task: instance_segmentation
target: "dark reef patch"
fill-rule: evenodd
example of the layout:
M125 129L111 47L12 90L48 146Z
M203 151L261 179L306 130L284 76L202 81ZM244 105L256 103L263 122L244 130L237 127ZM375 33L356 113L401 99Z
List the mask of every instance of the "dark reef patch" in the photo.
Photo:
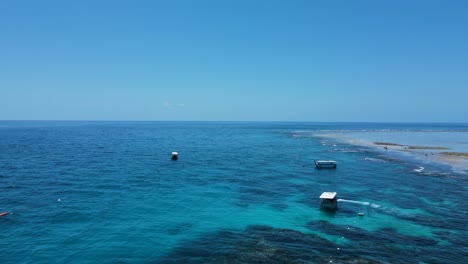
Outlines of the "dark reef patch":
M366 258L371 256L380 261L391 263L415 263L419 262L428 263L434 263L434 260L439 258L454 259L467 259L461 255L459 251L451 250L451 245L441 245L435 240L429 238L402 234L391 228L384 228L374 231L368 231L355 227L351 227L335 225L325 221L311 221L306 226L310 229L331 235L345 238L349 243L342 247L358 255ZM455 245L459 244L454 241L450 241ZM438 236L447 236L445 233Z
M174 263L266 263L351 263L358 264L381 263L381 262L355 254L352 250L339 250L335 244L325 239L315 235L302 233L294 230L286 229L278 229L267 226L250 226L245 231L229 230L225 230L203 236L199 240L193 241L186 241L180 244L171 252L157 263Z

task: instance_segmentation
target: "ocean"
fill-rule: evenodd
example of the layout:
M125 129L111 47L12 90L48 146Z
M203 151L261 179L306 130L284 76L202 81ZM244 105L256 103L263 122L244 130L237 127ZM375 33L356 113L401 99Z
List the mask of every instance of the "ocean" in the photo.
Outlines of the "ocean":
M383 141L404 144L444 146L457 151L465 151L468 145L468 124L352 123L208 122L98 122L58 121L0 121L0 212L10 213L0 218L0 259L2 263L417 263L468 263L468 170L432 159L358 143L362 141ZM339 200L337 211L320 210L319 195L326 191L337 192ZM337 160L337 170L319 170L314 167L314 160ZM172 161L169 154L173 151L179 152L179 160Z

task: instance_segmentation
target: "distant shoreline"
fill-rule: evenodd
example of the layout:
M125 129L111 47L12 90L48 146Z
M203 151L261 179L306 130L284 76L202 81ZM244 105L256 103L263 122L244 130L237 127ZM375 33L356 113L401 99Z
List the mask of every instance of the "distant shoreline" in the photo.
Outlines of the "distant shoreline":
M378 147L383 146L387 150L410 153L419 158L424 160L428 159L431 161L447 164L462 170L468 170L468 152L444 151L441 150L450 150L450 148L438 146L422 146L404 145L396 143L390 142L372 142L373 147ZM430 153L424 152L424 150L428 151L432 150Z
M351 135L334 133L326 134L317 134L317 136L328 138L334 138L345 142L354 145L373 148L382 152L389 152L400 153L410 155L422 161L427 161L451 166L456 171L461 171L468 172L468 152L454 151L447 147L441 146L412 145L408 144L401 144L393 142L381 141L371 141L354 137Z

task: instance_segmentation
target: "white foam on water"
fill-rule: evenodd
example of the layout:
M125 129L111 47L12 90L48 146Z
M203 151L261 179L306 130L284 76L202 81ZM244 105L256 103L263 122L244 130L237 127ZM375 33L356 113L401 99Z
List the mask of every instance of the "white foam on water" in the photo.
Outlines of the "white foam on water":
M376 204L367 202L351 200L341 199L337 199L338 202L345 202L349 203L360 204L368 206L371 206L373 208L380 208L383 206Z
M387 162L384 160L376 158L372 158L366 157L365 159L366 161L379 162Z
M352 200L341 199L337 199L338 202L345 202L359 204L365 205L369 205L371 203L367 202L364 202Z
M420 166L418 169L414 169L415 172L422 172L425 168Z

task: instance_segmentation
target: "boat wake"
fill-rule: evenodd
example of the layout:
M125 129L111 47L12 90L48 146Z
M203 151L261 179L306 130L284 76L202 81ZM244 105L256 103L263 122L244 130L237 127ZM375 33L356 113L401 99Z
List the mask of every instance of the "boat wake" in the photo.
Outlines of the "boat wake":
M420 166L418 169L414 169L415 172L422 172L425 168Z
M393 207L383 206L373 203L368 202L351 200L341 199L337 199L338 202L342 202L354 204L358 204L371 207L372 208L377 210L382 213L395 216L400 217L410 218L415 216L416 214L412 212L406 211L399 208Z
M337 199L338 202L344 202L358 204L374 207L372 208L379 208L382 206L372 203L359 201L351 200L341 199Z

